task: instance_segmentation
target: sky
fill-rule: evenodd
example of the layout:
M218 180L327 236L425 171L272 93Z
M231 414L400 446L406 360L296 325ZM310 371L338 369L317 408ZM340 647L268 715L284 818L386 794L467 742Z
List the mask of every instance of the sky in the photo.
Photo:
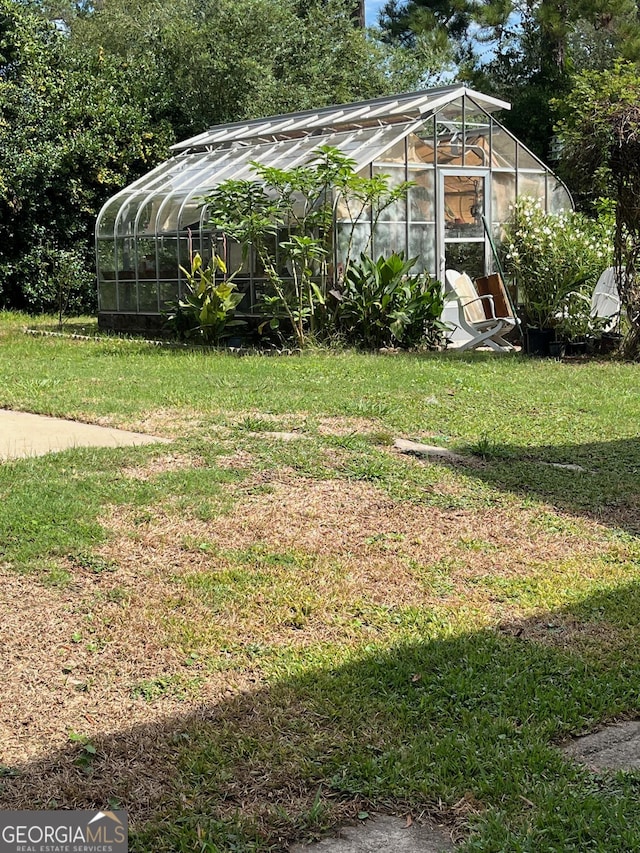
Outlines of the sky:
M378 15L379 10L384 4L386 0L366 0L365 5L365 22L367 26L373 26L377 25Z

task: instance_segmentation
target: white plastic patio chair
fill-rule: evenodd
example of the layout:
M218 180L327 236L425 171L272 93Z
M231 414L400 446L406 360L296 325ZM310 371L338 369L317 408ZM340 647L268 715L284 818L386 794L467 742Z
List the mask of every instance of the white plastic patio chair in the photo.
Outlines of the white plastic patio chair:
M621 302L618 291L615 267L607 267L600 276L591 297L591 318L608 321L602 330L605 332L611 332L617 327L620 318Z
M441 319L452 328L446 336L450 345L458 351L465 351L484 346L498 352L512 352L516 348L502 336L515 327L516 321L514 317L502 317L496 316L495 300L491 294L479 295L473 282L467 274L450 269L445 272L445 307Z
M618 325L620 317L621 301L618 293L616 273L616 268L612 266L605 269L600 276L592 292L591 297L578 291L571 291L566 295L564 308L556 314L556 318L560 323L567 318L569 300L576 299L584 304L586 310L589 306L589 313L591 320L600 321L596 324L601 332L606 333L614 331Z

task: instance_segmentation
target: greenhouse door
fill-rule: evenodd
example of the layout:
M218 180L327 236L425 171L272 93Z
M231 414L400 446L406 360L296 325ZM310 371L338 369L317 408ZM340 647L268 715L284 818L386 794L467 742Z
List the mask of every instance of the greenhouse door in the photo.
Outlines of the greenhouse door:
M487 242L482 219L483 215L487 216L489 171L476 169L455 170L441 169L439 182L440 214L438 218L439 238L439 279L444 282L445 270L450 268L467 273L474 279L486 274L487 268Z

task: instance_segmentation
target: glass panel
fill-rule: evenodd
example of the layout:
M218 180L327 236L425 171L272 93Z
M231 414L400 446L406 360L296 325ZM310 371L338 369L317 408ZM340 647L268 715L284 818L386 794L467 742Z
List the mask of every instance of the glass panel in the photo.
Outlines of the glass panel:
M545 207L546 187L546 173L542 172L536 173L525 173L518 171L518 197L528 196L542 203L543 208Z
M126 201L127 195L119 196L113 199L104 209L100 215L99 219L97 232L99 237L113 237L116 218L121 207Z
M242 246L238 243L232 240L228 239L225 246L219 248L224 253L225 263L230 274L241 269L247 275L250 268L250 257L243 261L242 250ZM275 251L275 237L271 243L272 250Z
M382 153L379 157L380 162L387 163L399 163L404 164L405 160L405 140L401 139L390 148Z
M139 211L137 231L137 235L151 235L155 234L156 215L164 196L156 196L143 202Z
M99 307L101 311L113 311L117 309L116 296L116 286L115 282L111 281L108 282L100 281L98 289L99 303Z
M516 199L516 177L515 172L494 172L491 177L492 183L492 217L494 223L504 223L508 221L511 216L513 207Z
M156 220L157 233L175 233L178 229L178 216L181 206L185 199L185 195L175 195L165 198L157 213Z
M573 210L573 205L571 197L565 186L559 182L556 182L551 175L549 175L548 184L550 192L549 205L550 212L557 213L566 210Z
M207 169L200 176L195 187L190 187L204 194L228 178L235 178L244 172L244 177L252 178L256 176L250 170L248 161L252 158L262 162L262 154L266 154L266 148L257 147L243 148L232 152L226 151L211 154L207 161ZM269 150L275 148L271 143Z
M454 269L460 272L465 272L473 279L484 275L485 266L484 261L485 246L483 241L473 242L447 243L445 247L445 257L446 269Z
M462 165L463 159L462 116L462 99L458 99L439 112L436 117L437 149L437 162L441 165Z
M117 236L126 236L133 235L134 231L134 224L139 208L140 203L144 200L145 196L140 194L132 194L127 198L126 202L122 204L118 217L117 224Z
M116 264L115 255L115 242L112 240L98 240L97 245L97 257L99 274L103 278L114 278L115 264Z
M463 102L463 98L458 98L445 106L437 112L436 117L438 122L451 122L461 129L462 120Z
M192 198L185 206L180 213L178 225L178 229L180 232L190 230L194 235L200 230L200 217L202 205L198 200Z
M435 212L434 179L435 173L433 169L423 169L409 168L409 179L416 184L409 189L408 197L410 220L414 222L435 222Z
M135 278L135 261L134 242L132 238L123 239L121 238L115 241L116 255L116 263L119 274L118 278Z
M157 242L158 246L158 278L171 279L177 277L179 265L178 256L178 243L177 238L160 237Z
M398 140L398 146L404 146L404 141L397 139L406 132L406 123L398 125L393 125L382 130L378 127L361 133L366 133L369 138L358 135L355 146L340 146L342 151L353 158L356 163L356 170L377 159L388 160L388 147L394 140ZM404 153L401 154L400 162L404 162ZM333 140L329 139L329 144L333 144ZM397 150L394 144L392 151Z
M187 237L182 237L178 239L177 244L179 254L178 257L178 265L187 269L191 269L192 258L199 250L198 241ZM175 269L170 277L173 277L176 273ZM167 276L162 273L161 278L166 278Z
M410 258L417 257L418 259L412 272L416 272L425 271L435 275L435 246L436 242L435 225L411 225L409 229L409 238L408 255Z
M168 175L166 181L160 184L158 188L159 194L167 195L173 193L179 193L184 197L190 189L198 187L202 182L208 171L215 172L215 162L222 160L223 154L229 153L225 151L205 154L200 153L188 155L177 159L174 167ZM246 155L246 150L242 152Z
M139 311L144 313L145 312L158 313L158 286L156 282L140 282L138 291L139 297Z
M137 241L137 261L138 277L142 279L157 279L156 262L156 245L155 240L148 238L139 238Z
M368 253L370 249L371 228L369 223L364 224L356 224L352 226L349 224L338 224L337 257L338 263L345 264L348 252L351 259L357 259L362 252ZM353 227L353 234L350 233Z
M444 175L444 184L445 235L450 238L473 237L482 237L484 232L481 216L484 210L484 179L480 176Z
M514 138L500 125L494 121L492 123L492 166L499 168L515 168L516 152L516 143Z
M285 170L299 165L303 165L306 161L314 159L313 152L316 147L323 143L316 139L301 141L300 139L281 143L276 150L266 161L265 165L272 163L277 167ZM250 160L257 160L257 157L251 157Z
M518 169L527 169L540 170L541 166L540 162L522 145L518 143L517 148L517 152L518 162L517 160Z
M418 130L410 135L408 139L408 162L414 162L424 163L433 165L435 160L434 143L434 119L431 118Z
M169 303L175 302L178 298L179 290L179 286L177 281L173 281L169 282L165 281L159 283L160 304L161 310L166 309Z
M335 207L335 212L336 221L342 221L346 222L357 221L364 221L368 222L370 219L370 210L369 206L363 207L361 202L353 198L348 198L339 193ZM358 172L359 177L369 178L371 173L370 167L368 166Z
M489 165L490 139L490 118L469 99L465 98L465 167L484 167Z
M382 210L377 215L378 221L382 222L406 220L406 199L403 198L396 201ZM385 174L389 176L388 186L391 190L397 187L405 180L405 171L404 167L397 167L389 166L382 167L374 164L373 170L374 174Z
M373 257L377 258L382 255L386 258L394 252L407 254L407 247L406 222L381 222L376 227L374 231L373 246Z
M122 312L137 312L137 295L135 282L132 281L118 282L118 295L119 299L118 310Z

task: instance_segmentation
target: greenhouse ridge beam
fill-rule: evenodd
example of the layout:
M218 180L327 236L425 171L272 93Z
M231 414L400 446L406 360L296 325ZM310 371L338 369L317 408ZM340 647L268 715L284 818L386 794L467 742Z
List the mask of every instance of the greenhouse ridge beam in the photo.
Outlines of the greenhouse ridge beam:
M309 135L316 129L331 127L335 130L363 126L362 122L368 122L384 118L388 124L390 118L399 123L411 121L449 101L463 95L470 97L487 112L510 109L509 103L475 91L464 86L455 85L422 92L414 92L375 99L367 102L333 106L283 115L234 122L218 126L172 146L171 150L177 153L192 150L197 150L226 143L265 138L291 138L291 134L298 135Z

